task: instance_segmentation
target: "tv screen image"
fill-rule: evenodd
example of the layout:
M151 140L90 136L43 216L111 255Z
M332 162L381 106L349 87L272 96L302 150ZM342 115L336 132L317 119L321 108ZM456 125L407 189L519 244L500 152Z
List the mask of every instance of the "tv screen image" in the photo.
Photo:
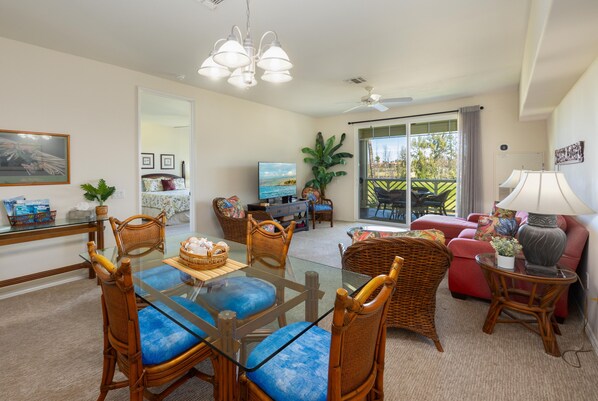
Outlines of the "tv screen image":
M260 162L258 164L258 174L259 184L258 195L261 200L283 197L294 196L296 195L296 163L282 163Z

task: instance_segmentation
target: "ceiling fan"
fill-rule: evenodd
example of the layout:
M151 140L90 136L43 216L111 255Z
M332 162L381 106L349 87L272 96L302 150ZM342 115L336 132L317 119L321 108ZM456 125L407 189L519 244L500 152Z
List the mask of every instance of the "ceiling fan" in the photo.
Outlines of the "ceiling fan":
M346 113L362 107L374 108L381 112L383 112L389 109L385 104L398 103L402 103L411 102L413 99L410 97L393 98L383 99L380 94L373 93L373 87L369 86L364 88L369 93L361 98L359 104L344 111Z

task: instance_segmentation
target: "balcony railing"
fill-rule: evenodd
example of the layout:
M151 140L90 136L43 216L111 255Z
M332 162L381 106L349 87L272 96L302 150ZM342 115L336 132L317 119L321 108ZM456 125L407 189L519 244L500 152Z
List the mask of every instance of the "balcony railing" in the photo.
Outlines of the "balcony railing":
M428 191L433 194L439 194L447 190L451 191L445 203L445 207L447 215L455 215L457 195L457 184L455 179L411 179L412 190ZM373 187L378 187L388 191L395 190L405 190L407 186L406 180L396 179L375 179L369 178L365 180L364 184L368 191L362 191L360 202L360 207L362 210L367 209L376 209L378 205L378 200ZM412 220L417 217L419 216L412 216ZM380 216L384 220L388 218ZM370 216L359 216L365 218Z

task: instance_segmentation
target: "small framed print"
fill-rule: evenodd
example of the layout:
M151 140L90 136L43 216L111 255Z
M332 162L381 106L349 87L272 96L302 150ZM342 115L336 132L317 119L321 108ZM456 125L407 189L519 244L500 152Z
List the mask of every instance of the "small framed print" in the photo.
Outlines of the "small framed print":
M173 154L161 154L160 157L160 168L163 170L174 170L175 168L174 164L175 162L175 155Z
M144 169L154 169L154 153L141 153L141 168Z

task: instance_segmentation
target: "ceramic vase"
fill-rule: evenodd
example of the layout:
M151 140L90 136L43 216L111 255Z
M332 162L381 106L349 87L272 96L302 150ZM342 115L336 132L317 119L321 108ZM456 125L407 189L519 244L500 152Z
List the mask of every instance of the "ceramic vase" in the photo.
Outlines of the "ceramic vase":
M496 254L496 262L497 266L506 269L514 270L515 257L509 256L504 256Z

